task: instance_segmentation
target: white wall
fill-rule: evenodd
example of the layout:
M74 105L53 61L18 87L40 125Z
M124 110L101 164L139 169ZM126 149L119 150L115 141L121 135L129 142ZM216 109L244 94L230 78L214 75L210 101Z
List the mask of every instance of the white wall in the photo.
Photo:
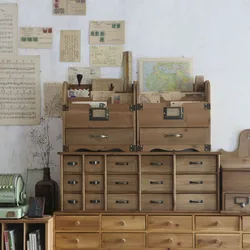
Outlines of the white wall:
M250 82L249 78L250 66L250 0L87 0L87 16L52 16L52 0L0 0L0 3L9 3L13 2L19 4L19 26L52 26L54 30L53 50L31 50L19 49L20 55L41 55L41 85L48 80L53 82L66 80L68 66L75 65L89 66L88 24L90 20L126 20L126 42L124 49L133 51L134 61L134 69L133 78L137 81L137 65L136 60L141 57L192 57L194 61L194 75L204 75L206 79L210 80L212 89L212 149L217 150L221 148L230 151L235 150L239 133L244 129L250 128L250 118L248 111L250 104ZM20 172L24 175L27 167L36 168L35 164L31 161L29 141L27 137L30 128L18 126L0 126L0 172ZM61 29L78 29L82 31L82 52L81 63L59 63L59 33ZM102 77L121 77L121 68L106 68L102 70ZM61 130L61 119L54 119L52 126L52 132ZM55 142L55 149L53 156L59 166L59 157L55 153L61 150L61 142ZM59 180L59 167L53 169L53 176L54 180ZM32 181L42 176L39 174L31 174Z

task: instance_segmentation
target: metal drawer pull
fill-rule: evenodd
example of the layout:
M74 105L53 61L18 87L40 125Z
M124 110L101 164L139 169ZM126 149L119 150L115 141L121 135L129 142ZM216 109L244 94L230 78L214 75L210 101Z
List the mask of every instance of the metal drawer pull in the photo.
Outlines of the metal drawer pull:
M116 203L121 204L128 204L130 202L127 200L116 200Z
M157 204L163 204L164 203L163 200L155 201L156 200L151 200L150 203Z
M70 166L75 166L79 164L76 162L68 162L67 165Z
M91 138L93 138L106 139L110 137L107 135L102 134L100 135L94 135L92 134L88 136Z
M220 244L222 242L220 240L216 239L214 241L215 244Z
M155 166L162 166L163 164L163 162L151 162L150 165Z
M78 181L72 180L67 182L69 183L67 184L74 185L78 184Z
M120 240L122 244L123 243L126 243L126 238L125 240L124 238Z
M116 181L115 184L120 185L128 185L129 183L130 182L124 181L125 182L120 181Z
M76 245L77 244L81 241L80 240L76 238L75 241Z
M128 162L117 162L114 164L119 165L125 166L123 165L128 165Z
M189 203L201 203L199 204L203 203L203 200L189 200Z
M90 200L90 203L95 204L99 204L100 202L100 200Z
M234 203L241 206L243 208L245 208L246 205L249 205L250 201L250 197L235 197L234 199ZM241 201L244 199L245 199L245 202Z
M97 165L101 163L98 161L89 161L89 164L92 165Z
M163 181L150 181L150 184L163 184Z
M77 204L79 202L76 200L68 200L68 203L71 204Z
M164 134L164 138L170 137L183 138L183 134L177 134L171 133L169 134Z
M173 240L170 238L171 239L167 239L167 243L171 244L172 242L173 244Z
M203 184L203 181L190 181L189 184Z
M89 183L92 185L97 185L101 183L98 181L90 181Z
M189 162L190 165L202 165L204 163L202 162Z

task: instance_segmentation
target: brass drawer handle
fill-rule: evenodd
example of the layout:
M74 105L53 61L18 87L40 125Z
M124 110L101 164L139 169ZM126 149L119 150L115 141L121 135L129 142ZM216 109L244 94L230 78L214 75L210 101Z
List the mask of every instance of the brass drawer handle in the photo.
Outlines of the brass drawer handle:
M120 185L128 185L129 183L130 182L124 181L125 182L120 181L116 181L115 184Z
M190 181L189 184L203 184L203 181Z
M119 204L128 204L130 202L127 200L116 200L116 203Z
M94 135L92 134L88 136L91 138L103 139L107 139L110 137L107 135L102 134L100 135Z
M222 242L220 240L216 239L214 241L215 244L220 244Z
M72 180L67 182L69 183L67 184L74 185L78 184L78 181Z
M71 204L77 204L79 202L76 200L68 200L68 203Z
M163 164L163 162L151 162L150 165L155 166L162 166Z
M90 203L95 204L99 204L100 202L100 200L90 200Z
M202 165L204 163L202 161L198 162L192 162L192 161L188 163L191 165Z
M79 226L80 225L80 221L76 221L75 224L75 226Z
M97 185L101 183L98 181L90 181L89 183L92 185Z
M98 161L89 161L89 164L92 165L97 165L101 163Z
M245 206L250 204L250 197L235 197L234 199L234 203L241 206L243 208L245 208ZM243 199L245 199L245 202L242 202Z
M203 200L189 200L189 203L199 203L199 204L203 203Z
M71 162L67 162L67 165L70 166L74 166L78 165L78 163L73 161Z
M167 243L171 244L172 242L173 244L173 240L170 238L171 239L167 239Z
M172 133L168 134L164 134L164 138L173 137L179 138L183 138L183 134L177 134Z
M163 184L163 181L150 181L150 184Z
M126 238L125 240L124 238L120 240L122 244L123 243L126 243Z
M127 162L117 162L114 164L122 166L127 165L129 165L129 163Z
M77 244L81 241L80 240L76 238L75 241L76 245Z
M163 204L164 203L163 200L155 201L157 200L151 200L150 203L155 204Z

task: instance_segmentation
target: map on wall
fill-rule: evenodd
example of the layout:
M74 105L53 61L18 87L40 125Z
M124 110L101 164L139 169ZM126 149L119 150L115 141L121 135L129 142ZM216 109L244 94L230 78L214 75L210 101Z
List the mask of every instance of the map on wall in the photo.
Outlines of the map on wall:
M149 58L139 59L139 76L140 92L155 92L178 91L193 91L193 75L192 71L193 71L192 67L193 63L191 58Z

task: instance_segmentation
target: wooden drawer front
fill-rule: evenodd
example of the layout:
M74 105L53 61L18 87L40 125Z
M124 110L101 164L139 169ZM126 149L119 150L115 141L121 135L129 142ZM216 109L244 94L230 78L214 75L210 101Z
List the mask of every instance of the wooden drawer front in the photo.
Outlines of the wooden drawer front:
M128 248L132 247L137 248L141 248L145 247L145 234L143 233L103 233L102 236L102 248L113 248L117 249L122 248Z
M222 173L223 178L222 182L223 186L223 192L249 192L250 194L250 172L239 172L233 171L231 172L223 171L223 175Z
M102 216L102 230L145 230L145 216Z
M81 210L82 208L82 194L64 194L64 200L63 205L65 210Z
M102 194L86 194L85 202L86 206L86 210L104 210L104 195Z
M171 156L142 156L142 166L141 170L142 172L157 173L161 174L166 173L172 173L173 165L173 157Z
M142 194L141 203L142 203L141 208L142 206L142 211L168 211L173 209L173 199L171 194Z
M195 193L204 192L215 192L216 190L216 175L177 175L176 178L177 188L177 192L197 192Z
M250 233L250 216L243 216L243 226L242 230L245 231L249 231Z
M236 248L240 248L240 234L196 234L196 248L228 248L232 249Z
M77 173L81 173L82 169L82 157L80 156L63 156L63 164L64 170L63 170L66 174L66 172Z
M97 172L101 173L99 172L104 172L104 157L102 156L85 156L85 162L84 166L85 172L95 173Z
M230 231L239 231L239 226L240 220L239 222L239 217L235 216L196 216L196 224L195 222L196 227L196 231L208 232L222 232L222 233Z
M99 230L99 216L84 216L81 215L77 216L55 216L55 226L56 230L71 230L88 231L92 231Z
M172 175L142 175L142 192L171 192L172 190Z
M137 192L138 188L138 176L136 175L108 175L107 180L108 178L108 193L122 193Z
M108 210L138 210L138 196L135 194L108 194Z
M250 234L243 234L243 248L248 248L249 250L250 246Z
M217 210L216 201L216 194L177 194L176 197L176 207L177 211L187 211L185 212L194 211L215 211Z
M63 188L65 192L81 192L82 190L82 176L80 175L64 175L63 178Z
M103 175L86 175L85 177L86 191L89 192L103 192L104 190L104 179Z
M100 235L97 233L56 233L55 240L55 244L57 249L76 249L95 248L99 248L100 246Z
M210 132L209 128L171 128L173 129L167 128L140 128L140 144L143 145L151 144L158 145L175 145L196 144L209 144L210 142Z
M249 205L250 199L250 193L242 194L237 194L233 193L235 194L224 194L224 210L229 211L247 212L250 212L250 203Z
M161 232L173 232L171 231L177 232L188 231L192 231L192 216L148 216L148 230L152 231Z
M66 145L79 145L83 144L88 145L94 145L103 144L108 145L133 144L133 129L66 129Z
M192 234L177 234L149 233L147 236L147 244L149 248L178 248L192 248L193 244L193 239Z
M197 156L192 156L184 155L182 156L177 156L176 159L176 167L177 173L192 173L196 172L199 173L212 172L216 172L216 156L201 156L203 155Z
M137 156L108 156L107 161L107 167L108 173L119 173L119 174L131 172L132 173L136 173L138 170L138 165Z

